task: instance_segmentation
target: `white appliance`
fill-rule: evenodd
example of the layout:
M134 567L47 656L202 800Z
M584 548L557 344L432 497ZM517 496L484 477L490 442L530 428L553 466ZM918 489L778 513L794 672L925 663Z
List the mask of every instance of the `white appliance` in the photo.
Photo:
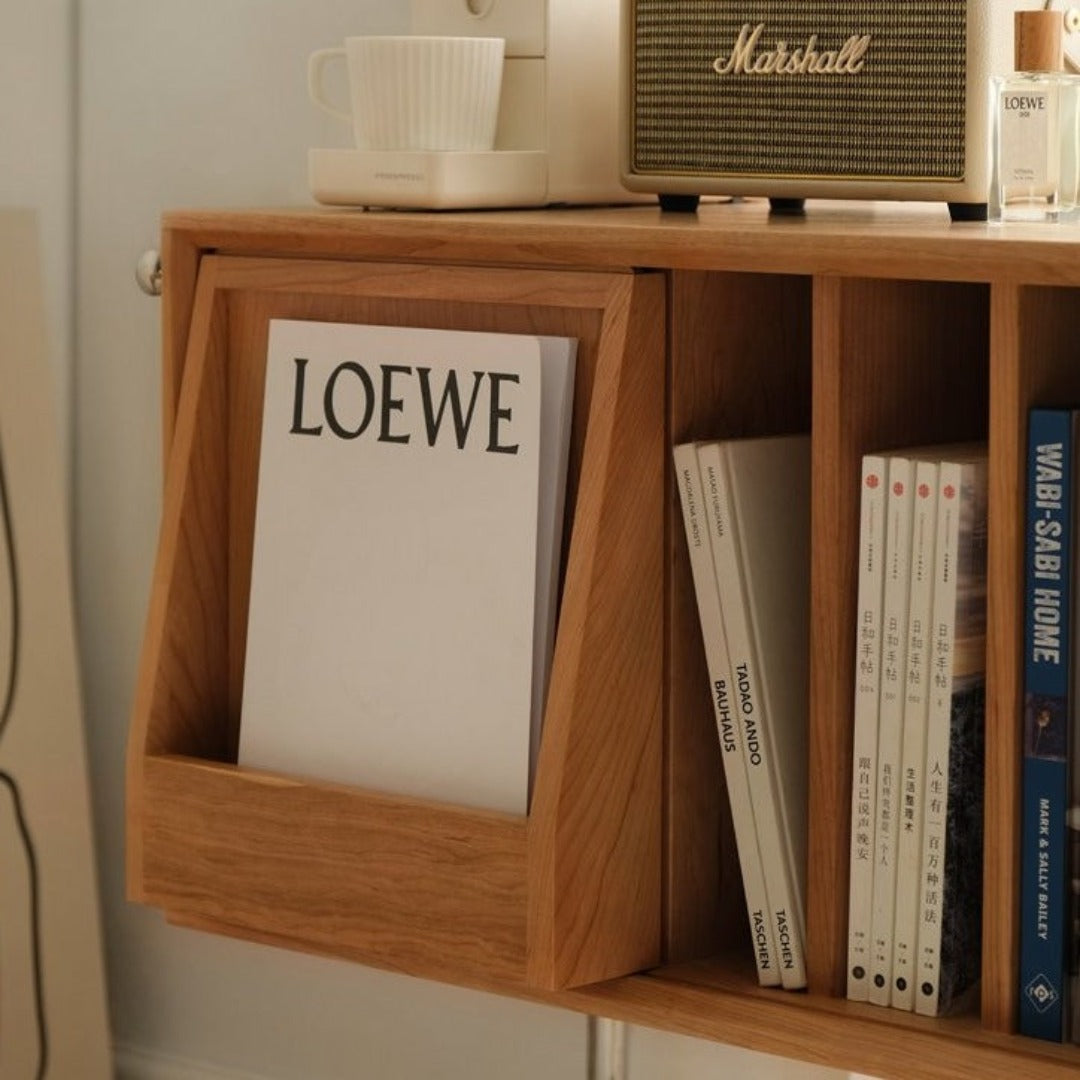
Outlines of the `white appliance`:
M630 194L621 184L619 161L619 0L411 0L411 30L414 34L503 37L507 43L495 150L484 152L369 151L349 149L313 149L309 156L309 185L316 200L331 205L441 209L639 202L643 196Z

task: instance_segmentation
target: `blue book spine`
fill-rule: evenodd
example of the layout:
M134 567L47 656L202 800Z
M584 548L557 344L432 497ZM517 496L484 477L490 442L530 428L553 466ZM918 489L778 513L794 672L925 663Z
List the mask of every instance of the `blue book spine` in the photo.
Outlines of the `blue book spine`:
M1066 828L1068 797L1067 747L1070 722L1070 608L1072 492L1072 411L1067 409L1032 409L1029 415L1027 474L1025 564L1024 751L1022 783L1020 983L1020 1031L1026 1035L1059 1042L1064 1039L1068 936L1068 878Z

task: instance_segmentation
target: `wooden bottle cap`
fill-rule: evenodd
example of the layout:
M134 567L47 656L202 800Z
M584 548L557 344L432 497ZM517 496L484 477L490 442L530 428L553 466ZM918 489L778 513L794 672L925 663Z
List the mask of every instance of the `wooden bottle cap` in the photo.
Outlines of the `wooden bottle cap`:
M1063 17L1061 11L1035 10L1015 11L1014 20L1014 49L1015 69L1020 72L1050 72L1063 70Z

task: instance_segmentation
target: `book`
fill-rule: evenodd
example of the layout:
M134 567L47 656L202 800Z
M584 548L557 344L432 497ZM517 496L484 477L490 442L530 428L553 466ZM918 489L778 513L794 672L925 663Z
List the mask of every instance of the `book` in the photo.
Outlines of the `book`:
M805 917L809 615L809 536L810 444L808 435L703 442L697 450L705 490L716 489L711 536L714 562L738 712L742 725L750 792L784 989L800 989L806 986Z
M577 339L539 336L541 367L540 428L540 466L537 523L537 550L533 637L533 666L529 761L529 797L538 756L552 660L554 655L561 580L567 473L572 429L577 350Z
M941 1015L956 1009L978 985L981 952L982 860L986 638L987 470L985 452L971 460L944 460L940 466L935 548L923 812L923 826L917 947L915 1012L925 1015Z
M859 551L857 600L850 855L847 996L853 1000L868 1001L873 880L873 855L881 646L881 626L884 576L886 460L881 454L866 454L861 462Z
M1078 744L1078 712L1074 707L1070 734L1069 762L1070 804L1066 821L1067 831L1069 887L1068 894L1068 944L1067 1021L1069 1042L1080 1045L1080 775L1080 771L1077 767L1075 748Z
M1077 710L1074 709L1069 749L1070 802L1067 820L1068 868L1069 879L1067 939L1068 943L1067 1022L1069 1042L1080 1045L1080 789L1073 748L1077 745Z
M1064 1039L1068 929L1068 889L1066 821L1069 802L1067 751L1073 704L1070 697L1071 642L1070 638L1073 464L1076 442L1076 413L1070 409L1034 408L1028 417L1025 565L1025 598L1023 716L1024 751L1022 768L1019 1029L1022 1034L1053 1041Z
M1067 969L1065 1017L1066 1039L1075 1044L1080 1044L1080 707L1080 658L1077 654L1077 621L1080 602L1077 586L1073 584L1071 590L1071 609L1069 615L1070 652L1069 656L1071 705L1069 719L1068 741L1066 750L1069 797L1066 819L1067 874L1068 878L1066 928ZM1080 536L1080 500L1077 496L1077 479L1074 475L1072 485L1072 537ZM1080 581L1080 544L1072 542L1070 556L1071 582ZM1080 451L1077 439L1073 437L1073 459Z
M745 899L758 981L761 986L779 986L781 981L764 874L751 801L742 732L732 698L732 676L713 560L708 514L718 494L714 482L709 499L703 486L694 443L676 444L673 454L693 582L706 659L710 695L714 710ZM721 517L719 527L728 527Z
M269 330L239 751L241 764L444 802L521 814L527 813L532 754L550 660L575 345L572 340L519 335L272 319Z
M899 823L900 777L910 578L914 461L905 454L890 455L887 464L886 535L882 627L881 684L879 700L873 883L869 999L874 1004L889 1005L891 993L896 879L897 842Z
M897 823L895 904L890 1005L910 1012L914 1007L918 919L919 869L921 863L922 811L929 688L929 653L932 610L939 468L938 461L919 457L915 462L906 659L905 666Z
M919 892L925 788L926 741L931 679L931 632L937 547L937 523L941 473L955 469L958 463L985 458L985 444L958 443L929 446L908 451L915 461L908 631L901 754L899 822L893 944L893 978L890 1004L908 1011L914 1009L919 903Z

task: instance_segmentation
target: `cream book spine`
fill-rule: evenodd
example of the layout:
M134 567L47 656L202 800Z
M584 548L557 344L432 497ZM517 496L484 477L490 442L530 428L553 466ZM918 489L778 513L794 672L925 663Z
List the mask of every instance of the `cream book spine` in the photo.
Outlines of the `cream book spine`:
M576 339L541 335L537 339L541 355L540 450L538 500L536 582L534 618L534 654L529 756L529 796L530 802L539 752L556 637L566 490L573 409L574 384L578 344Z
M869 453L862 458L860 494L860 518L855 673L851 807L847 995L850 1000L868 1001L874 860L873 853L879 703L885 539L886 457Z
M897 837L905 665L910 584L913 460L900 454L889 457L886 508L886 554L883 610L882 675L879 708L879 729L875 821L875 845L869 999L873 1004L890 1005L896 878Z
M703 483L718 492L711 505L713 553L738 710L743 726L751 795L784 988L797 990L806 986L804 892L805 871L808 606L809 438L799 437L735 440L698 446Z
M733 706L731 672L713 561L704 490L694 443L675 445L673 455L708 674L741 873L759 985L778 986L781 982L763 869L751 802L742 734Z
M930 667L930 653L939 468L936 460L919 460L915 463L907 649L904 691L898 829L891 1005L910 1012L914 1007L922 828L922 809Z

